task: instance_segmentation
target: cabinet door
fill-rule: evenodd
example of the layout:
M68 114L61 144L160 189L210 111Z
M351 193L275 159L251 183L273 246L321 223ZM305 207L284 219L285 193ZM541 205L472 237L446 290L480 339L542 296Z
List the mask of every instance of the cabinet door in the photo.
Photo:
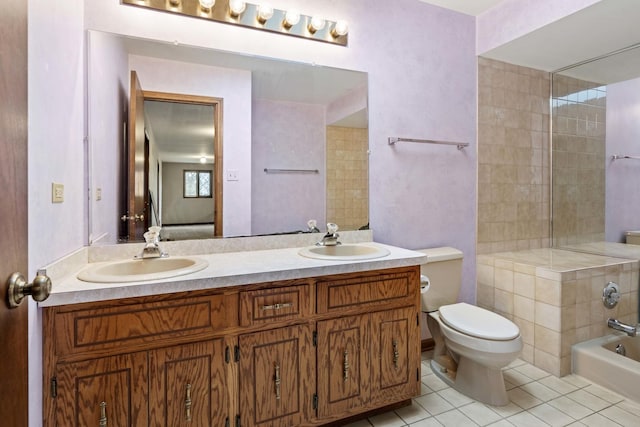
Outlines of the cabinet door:
M311 413L312 398L315 387L315 358L310 325L298 325L239 336L240 354L239 368L240 412L242 426L267 426L280 427L301 425L308 419Z
M318 322L318 415L320 419L331 416L353 413L368 402L370 385L369 367L370 363L369 350L367 345L368 329L368 315L360 315Z
M148 382L147 358L146 353L136 353L73 363L60 363L57 367L57 393L56 426L85 426L134 427L147 425L147 404Z
M371 313L371 319L372 337L371 341L372 359L371 369L372 387L372 402L384 401L390 403L412 397L418 394L420 389L420 364L421 360L420 347L420 328L418 322L418 310L414 307Z
M223 338L209 341L154 350L149 353L150 413L150 426L177 427L184 426L223 426L228 413L227 390L228 385L224 353L225 345Z

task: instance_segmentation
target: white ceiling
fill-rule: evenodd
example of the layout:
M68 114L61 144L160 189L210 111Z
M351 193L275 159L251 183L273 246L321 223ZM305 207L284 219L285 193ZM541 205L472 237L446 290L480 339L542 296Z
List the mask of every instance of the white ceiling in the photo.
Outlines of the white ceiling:
M504 0L420 0L420 1L453 10L469 15L476 16Z
M602 0L589 7L547 25L490 51L481 53L481 56L519 65L552 72L589 60L601 57L621 49L640 43L640 0ZM591 62L563 72L574 77L605 84L626 80L640 76L640 49L635 49L622 55ZM476 16L506 0L419 0L421 1L470 15Z

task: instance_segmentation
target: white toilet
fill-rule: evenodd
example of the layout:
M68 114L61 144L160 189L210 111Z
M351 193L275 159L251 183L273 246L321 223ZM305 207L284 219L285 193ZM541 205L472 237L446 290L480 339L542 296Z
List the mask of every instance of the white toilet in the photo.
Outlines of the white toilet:
M456 303L461 285L463 255L461 251L448 247L419 250L427 255L427 263L421 266L421 273L423 277L422 311L427 312L427 326L435 342L434 354L431 363L431 368L436 375L456 390L478 401L497 406L507 405L509 401L506 391L502 370L519 356L523 346L519 328L511 321L493 312L465 303Z

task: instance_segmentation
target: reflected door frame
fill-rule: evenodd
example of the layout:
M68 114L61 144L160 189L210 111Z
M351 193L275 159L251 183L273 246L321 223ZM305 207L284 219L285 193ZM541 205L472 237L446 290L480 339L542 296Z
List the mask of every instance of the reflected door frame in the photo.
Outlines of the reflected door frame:
M190 104L209 105L213 107L213 123L215 130L213 143L214 147L214 204L215 208L214 213L214 237L221 237L223 234L223 161L222 138L223 131L222 127L223 109L223 99L214 97L151 91L143 91L144 101L155 101L181 103Z

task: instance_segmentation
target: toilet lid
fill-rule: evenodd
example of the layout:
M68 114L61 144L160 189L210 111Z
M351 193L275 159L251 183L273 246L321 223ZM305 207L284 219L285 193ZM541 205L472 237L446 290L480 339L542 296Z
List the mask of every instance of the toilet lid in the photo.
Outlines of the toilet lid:
M446 324L462 333L479 338L493 340L508 340L516 338L519 334L519 328L511 321L497 314L479 307L464 303L458 303L439 307L439 313L440 317Z

